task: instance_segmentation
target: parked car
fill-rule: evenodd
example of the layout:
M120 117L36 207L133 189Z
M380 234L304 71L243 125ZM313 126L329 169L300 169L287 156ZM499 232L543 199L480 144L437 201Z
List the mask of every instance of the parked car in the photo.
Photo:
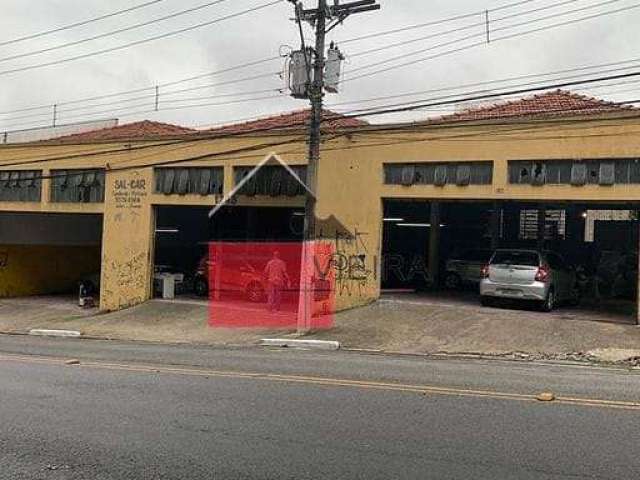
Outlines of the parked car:
M477 286L481 279L481 272L483 267L487 264L493 253L493 250L487 249L470 249L462 252L460 255L453 256L447 260L445 268L445 274L444 279L445 287L449 289L458 289L464 286Z
M259 303L266 300L266 288L261 270L255 267L245 260L234 259L224 263L221 278L220 290L230 292L242 292L248 301ZM207 296L209 289L209 271L216 266L210 262L208 253L200 259L194 280L194 292L200 296Z
M531 300L538 302L543 311L551 311L559 302L576 302L578 298L575 269L570 265L557 253L545 251L508 249L500 249L495 252L488 263L482 270L482 279L480 283L480 297L482 305L488 305L495 299Z

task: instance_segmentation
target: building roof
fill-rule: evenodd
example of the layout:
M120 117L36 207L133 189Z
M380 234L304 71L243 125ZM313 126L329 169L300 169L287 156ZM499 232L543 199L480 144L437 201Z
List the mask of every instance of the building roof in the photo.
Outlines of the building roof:
M249 121L241 123L220 126L205 131L206 133L227 134L245 133L258 132L266 130L272 130L303 129L308 125L310 117L310 109L305 109ZM323 130L328 131L344 128L349 128L367 125L369 124L361 119L347 117L328 110L323 110Z
M231 124L204 130L198 130L182 126L146 120L90 131L58 137L47 141L70 143L156 139L166 137L177 137L191 135L223 135L259 132L275 130L304 129L308 124L310 116L310 110L306 109L240 123ZM354 118L348 118L328 110L323 110L323 131L330 131L338 129L368 125L367 122Z
M524 98L501 102L491 105L473 107L453 114L432 118L420 123L434 124L451 123L462 121L485 121L502 119L527 118L569 117L595 115L611 113L627 113L638 110L631 106L626 106L562 90L555 90ZM72 143L154 139L166 137L178 137L192 135L225 135L257 133L276 130L300 130L307 127L310 117L310 109L304 109L244 122L225 125L205 130L198 130L181 126L147 120L60 137L52 140L57 142ZM323 110L323 132L365 126L370 124L362 119L348 117L328 110Z
M628 106L623 106L619 104L558 89L528 97L487 106L473 107L466 110L434 119L438 122L477 121L521 117L581 116L620 112L626 113L635 108Z
M146 120L110 127L56 138L55 141L68 142L84 142L145 139L149 138L172 137L194 133L196 130L189 128L176 125Z

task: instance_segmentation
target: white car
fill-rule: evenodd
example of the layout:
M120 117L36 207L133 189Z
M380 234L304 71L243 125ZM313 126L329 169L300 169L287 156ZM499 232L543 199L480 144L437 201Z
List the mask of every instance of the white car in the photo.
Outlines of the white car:
M494 299L504 299L527 300L538 302L542 310L551 311L559 302L577 302L578 296L575 269L570 265L557 253L545 251L509 249L501 249L496 251L489 262L482 270L480 286L480 297L482 305L489 305Z

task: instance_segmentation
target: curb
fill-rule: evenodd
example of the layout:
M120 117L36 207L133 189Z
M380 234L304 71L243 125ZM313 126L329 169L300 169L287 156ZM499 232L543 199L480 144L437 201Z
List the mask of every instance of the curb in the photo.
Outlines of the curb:
M71 338L77 338L81 336L81 334L79 331L65 330L59 330L37 329L33 329L28 332L29 335L42 336L62 337Z
M336 341L310 340L288 339L272 339L266 338L260 340L260 345L263 346L277 347L288 348L286 347L295 348L301 348L321 350L336 350L340 349L340 343Z

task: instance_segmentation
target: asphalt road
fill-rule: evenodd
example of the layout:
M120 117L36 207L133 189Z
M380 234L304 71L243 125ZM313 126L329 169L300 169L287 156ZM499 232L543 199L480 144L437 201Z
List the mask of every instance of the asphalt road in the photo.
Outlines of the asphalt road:
M634 479L640 471L640 403L640 374L636 371L563 365L333 353L248 349L219 349L0 336L0 479L154 479L158 478L212 479L418 478L451 479ZM548 404L535 400L536 393L552 389L559 399ZM80 365L65 365L66 358L79 358Z

